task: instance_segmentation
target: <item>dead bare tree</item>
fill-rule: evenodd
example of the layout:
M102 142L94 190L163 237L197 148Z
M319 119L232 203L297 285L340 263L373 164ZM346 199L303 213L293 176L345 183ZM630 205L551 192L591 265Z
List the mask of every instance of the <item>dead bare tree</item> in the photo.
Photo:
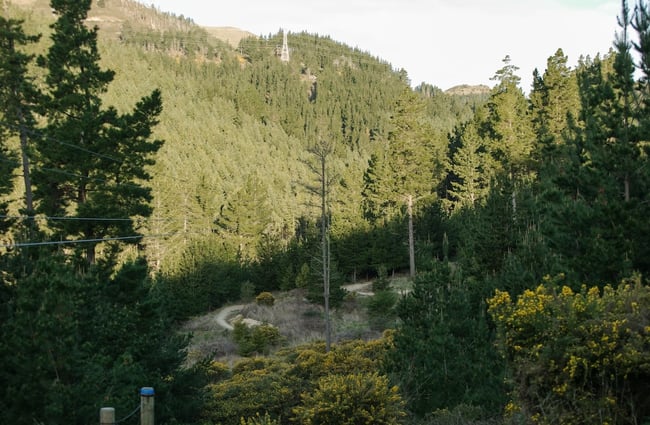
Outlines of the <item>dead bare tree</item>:
M330 294L331 261L330 248L330 236L329 231L331 216L329 205L329 196L332 185L335 178L332 174L328 172L328 159L334 150L334 142L320 138L315 144L308 148L308 152L315 158L315 161L306 161L306 164L316 177L318 185L306 185L307 189L312 193L320 197L320 221L321 235L323 294L324 298L325 320L326 351L329 352L331 347L331 333Z

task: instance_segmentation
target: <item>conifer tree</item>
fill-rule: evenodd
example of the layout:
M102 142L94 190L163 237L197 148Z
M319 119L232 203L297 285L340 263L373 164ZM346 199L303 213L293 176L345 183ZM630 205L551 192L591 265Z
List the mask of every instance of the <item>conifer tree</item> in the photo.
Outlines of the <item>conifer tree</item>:
M97 28L89 29L85 22L92 0L52 0L51 5L58 18L53 25L52 44L46 56L39 58L39 64L46 68L47 97L44 108L47 119L46 136L38 142L38 168L34 174L35 197L39 202L38 211L50 217L65 217L71 219L50 221L57 238L85 240L85 258L88 263L95 263L95 249L99 242L106 239L118 240L124 243L138 243L140 238L134 218L150 216L151 210L148 204L151 198L150 189L142 184L150 178L145 168L153 163L152 155L163 145L161 141L151 140L152 130L162 109L161 93L157 90L141 99L131 113L121 114L113 107L103 108L101 97L114 77L114 71L101 69L97 41ZM117 249L117 243L109 244L109 255Z
M390 217L389 212L395 208L389 188L388 183L385 181L389 175L387 154L382 149L380 152L372 154L368 162L368 166L363 176L364 184L362 192L362 206L365 218L372 223L385 223Z
M268 190L259 175L251 175L246 180L244 186L231 195L228 200L221 208L220 214L215 221L217 231L224 235L229 242L233 244L239 258L243 261L251 260L255 256L254 250L261 238L271 227L271 209L269 202Z
M638 141L645 141L650 140L650 11L646 2L642 1L637 4L631 25L636 30L638 41L632 44L639 57L638 68L641 72L637 88L640 99L635 111L635 118L638 123ZM650 227L647 220L642 219L650 214L648 204L650 181L650 164L648 164L650 156L650 144L639 142L638 147L639 151L638 162L636 168L640 206L639 215L640 219L635 230L635 250L637 259L636 267L646 274L650 271L650 246L646 242L650 237Z
M28 148L28 142L35 136L35 124L34 111L38 98L38 92L31 78L28 74L28 66L33 60L34 56L23 53L20 48L39 41L40 36L31 36L24 33L22 26L22 21L10 19L0 16L0 147L3 151L4 160L0 166L6 172L13 169L13 160L2 143L8 135L18 135L20 140L22 163L22 171L25 189L25 213L29 216L33 215L33 205ZM4 192L10 187L11 178L2 178Z
M440 144L436 145L433 139L433 133L424 115L424 104L421 98L409 88L405 88L402 94L396 103L394 113L391 119L392 128L389 132L387 152L385 156L376 155L372 159L364 177L365 183L363 195L366 216L375 221L380 218L385 220L402 216L405 211L408 222L410 269L411 275L415 275L413 219L415 204L433 197L437 186L443 179L445 148Z
M488 111L487 123L489 130L490 144L489 148L500 169L512 182L527 176L531 170L530 157L534 143L534 135L530 118L528 112L528 102L519 85L520 78L516 73L519 68L511 64L510 57L506 56L503 61L505 66L498 70L492 79L497 81L497 85L493 88L488 105Z
M545 206L546 224L544 232L553 250L568 261L577 281L589 280L602 283L618 280L629 275L634 270L648 270L646 240L648 211L644 203L648 179L644 163L642 131L644 82L635 80L635 68L631 53L632 44L629 28L633 21L627 3L623 0L619 22L621 27L614 44L615 49L603 58L598 57L581 61L577 69L581 107L578 119L569 125L566 141L567 145L559 164L563 166L562 172L555 175L548 172L545 181L548 200L555 200Z
M536 153L539 161L543 158L545 164L560 154L557 150L565 143L566 134L571 119L575 120L579 115L580 102L576 75L567 64L568 59L561 49L558 49L555 54L547 59L547 67L542 76L537 70L534 71L533 88L530 95L533 125L536 134L540 145L540 152Z
M432 133L424 117L424 105L421 98L406 87L396 103L394 113L390 120L392 128L389 132L385 156L381 154L374 154L366 172L364 192L364 203L366 207L366 216L375 221L380 218L389 219L399 215L403 210L409 195L415 198L431 194L436 184L435 178L440 178L441 164L432 139Z
M615 109L613 113L619 121L614 137L616 138L614 143L604 143L602 147L609 147L617 161L610 162L614 167L613 171L622 182L624 202L630 202L632 179L636 180L635 168L639 152L637 132L633 109L637 102L635 90L635 67L631 52L632 48L629 33L631 25L631 17L627 1L622 0L621 15L617 18L620 29L616 36L614 44L616 52L614 60L614 71L611 75L611 82L616 98Z
M490 180L494 170L487 150L485 138L480 133L481 120L478 116L458 130L458 140L459 146L457 146L449 162L448 168L452 179L448 190L449 200L453 211L464 207L471 208L478 206L484 201L489 191Z
M498 355L490 342L492 336L482 311L484 307L481 297L485 292L459 282L447 262L434 263L432 271L419 274L414 281L413 291L401 299L396 308L399 321L394 337L394 347L387 355L386 366L390 374L398 384L410 409L415 415L422 417L439 409L449 409L462 404L483 407L486 412L498 410L505 395L503 383L503 372Z

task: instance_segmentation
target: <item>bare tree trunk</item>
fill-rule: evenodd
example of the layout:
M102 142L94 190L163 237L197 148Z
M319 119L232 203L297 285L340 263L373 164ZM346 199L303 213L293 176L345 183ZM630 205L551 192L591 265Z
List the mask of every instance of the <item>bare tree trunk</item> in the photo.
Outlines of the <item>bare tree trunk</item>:
M18 111L18 117L20 124L20 142L22 162L23 173L25 189L25 201L26 213L29 217L33 215L33 197L30 173L30 167L29 158L27 154L28 144L27 130L25 127L24 117L20 108Z
M416 273L415 264L414 234L413 227L413 199L412 195L408 195L407 201L408 223L409 254L410 268L410 277L414 278Z
M331 326L329 300L330 298L330 281L329 246L328 223L326 198L327 190L326 167L326 155L322 155L321 158L321 223L322 249L323 274L324 296L325 317L326 327L326 352L329 352L331 347Z
M86 249L86 259L88 263L88 264L93 265L96 263L96 244L94 243L90 243L90 244Z
M320 197L321 217L321 237L322 259L323 290L325 314L325 327L326 351L329 352L331 347L331 333L330 296L331 260L329 230L330 213L328 203L328 197L332 182L330 177L327 172L327 156L333 152L333 142L321 140L307 150L318 159L318 163L306 162L311 171L317 176L319 185L306 186L312 194Z

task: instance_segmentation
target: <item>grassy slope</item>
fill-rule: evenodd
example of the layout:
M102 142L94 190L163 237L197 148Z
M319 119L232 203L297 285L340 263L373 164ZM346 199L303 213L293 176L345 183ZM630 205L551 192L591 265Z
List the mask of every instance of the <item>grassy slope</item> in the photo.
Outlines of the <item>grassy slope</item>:
M312 341L322 341L326 338L324 332L325 326L322 307L307 302L301 289L288 292L274 294L277 302L271 307L257 305L255 302L244 303L237 307L237 315L242 318L247 318L276 326L285 340L286 345L293 346ZM360 284L347 286L351 291L341 307L333 311L333 341L341 341L360 338L364 339L377 338L383 330L371 325L365 306L372 289L372 281ZM192 362L211 354L221 360L234 360L238 358L236 345L232 340L230 332L218 325L216 318L221 309L196 317L188 321L182 326L181 331L192 333L193 339L188 351L188 361ZM391 289L400 294L408 292L412 285L407 277L396 277L391 280Z

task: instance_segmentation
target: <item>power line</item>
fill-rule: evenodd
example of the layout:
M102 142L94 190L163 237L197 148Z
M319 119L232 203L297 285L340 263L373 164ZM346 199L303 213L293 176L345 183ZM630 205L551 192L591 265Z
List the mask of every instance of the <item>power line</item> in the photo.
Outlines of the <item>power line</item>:
M35 170L49 172L76 178L92 182L107 183L112 183L112 187L124 187L139 188L143 187L134 184L126 183L115 183L110 181L110 180L97 177L91 177L64 171L62 170L50 168L35 166L32 164L30 164L30 170ZM21 162L4 159L0 159L0 163L1 162L9 163L15 167L18 167L22 165ZM24 174L19 174L20 177Z
M65 142L50 136L45 135L42 131L38 131L37 129L33 129L19 126L5 121L0 121L0 125L3 125L15 131L20 131L21 129L30 135L57 143L101 158L108 159L114 162L118 163L122 162L119 159L87 149L69 142Z
M60 216L18 216L0 215L0 219L8 219L52 221L111 221L118 222L141 221L179 221L174 219L154 218L119 218L97 217L82 217Z
M106 238L89 239L71 240L52 241L32 242L22 242L11 244L6 244L0 245L0 248L11 248L32 247L39 246L62 245L85 243L98 243L125 240L132 240L148 238L163 238L171 236L177 233L167 233L169 234L153 235L141 235L125 236Z
M209 227L213 222L215 218L207 217L196 220L189 220L186 218L156 218L150 217L144 218L120 218L98 217L79 217L61 216L57 217L47 216L32 216L10 215L0 215L0 220L22 220L45 221L72 221L105 222L125 222L134 221L141 225L147 226L147 224L155 223L178 224L177 228L182 226L197 227ZM180 233L187 234L198 233L195 231L179 231L170 233L170 235L175 235Z
M121 161L113 157L96 152L73 144L68 142L65 142L50 136L44 136L45 140L49 140L59 144L67 146L90 154L102 158L109 159L119 164ZM32 169L37 169L41 171L46 171L74 177L83 178L91 181L109 183L108 179L93 178L77 175L60 170L35 166L34 164L30 164ZM0 161L11 164L17 168L23 164L19 162L4 159L0 159ZM4 125L15 130L18 130L18 126L0 120L0 125ZM177 181L187 181L184 179L180 179L176 177L166 176L162 174L156 173L156 177L165 177ZM42 132L26 129L29 134L38 136L42 136ZM136 187L138 186L123 183L121 184L115 184L115 186ZM19 174L15 176L23 176L23 174Z

